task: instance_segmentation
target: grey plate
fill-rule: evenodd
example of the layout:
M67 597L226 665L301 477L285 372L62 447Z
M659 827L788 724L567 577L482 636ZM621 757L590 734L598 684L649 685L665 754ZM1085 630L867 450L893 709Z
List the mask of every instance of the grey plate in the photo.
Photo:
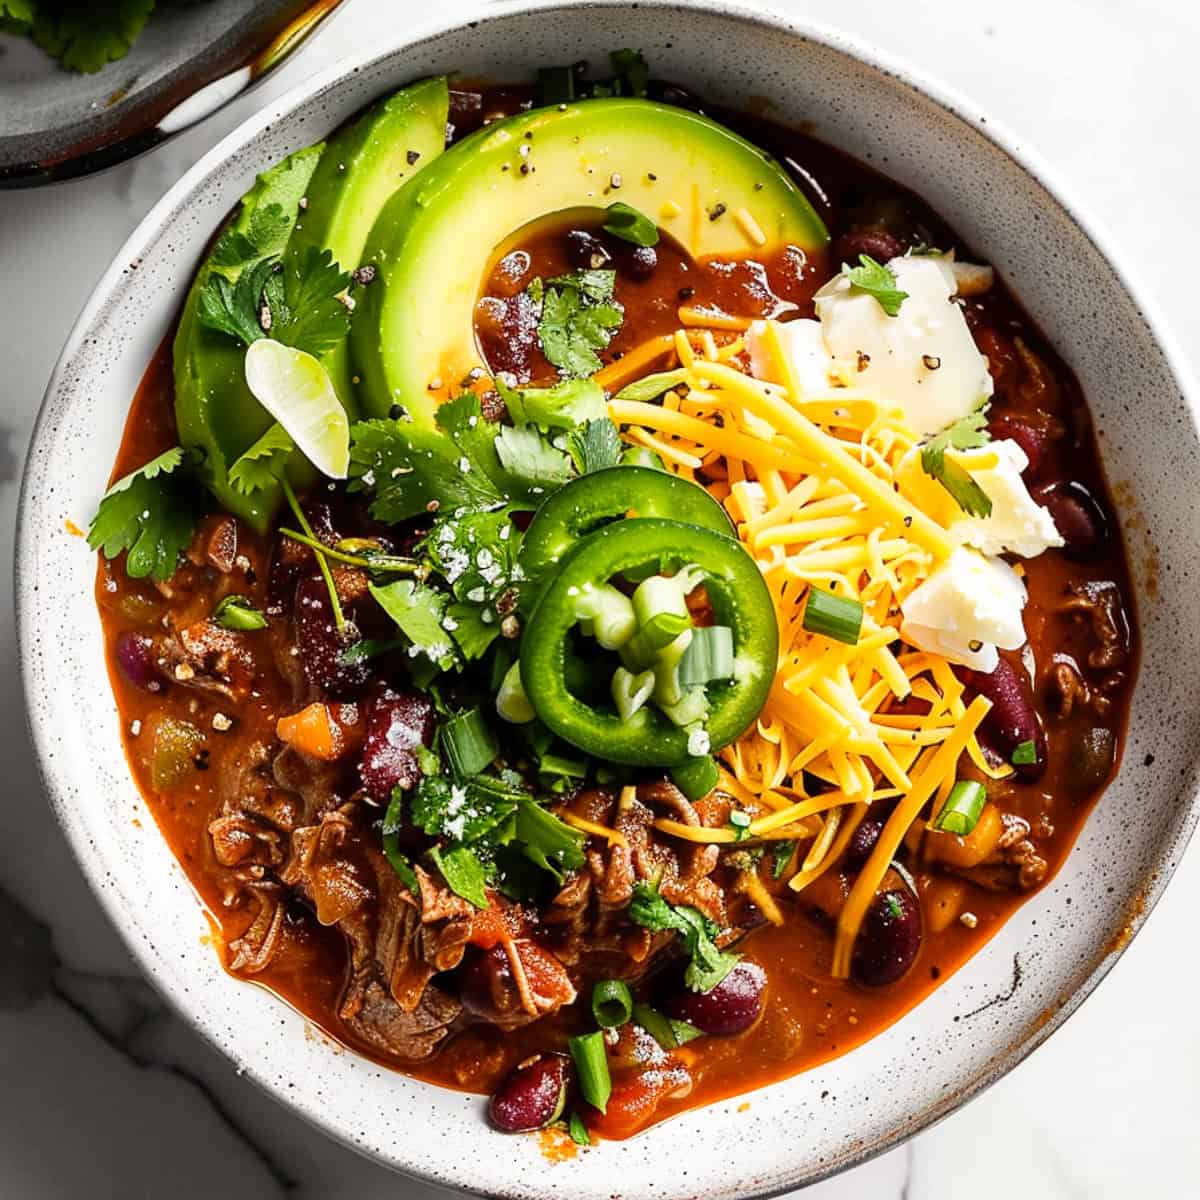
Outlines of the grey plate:
M161 6L126 57L91 75L67 72L27 38L0 33L0 187L26 187L88 174L139 154L217 110L286 59L340 4L343 0L210 0L196 4Z

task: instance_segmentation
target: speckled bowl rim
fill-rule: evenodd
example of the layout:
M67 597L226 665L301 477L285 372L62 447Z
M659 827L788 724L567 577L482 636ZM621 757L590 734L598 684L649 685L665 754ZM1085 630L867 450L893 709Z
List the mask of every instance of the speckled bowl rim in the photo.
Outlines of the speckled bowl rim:
M16 619L26 710L41 781L87 880L134 957L173 1007L222 1054L227 1054L213 1027L161 968L162 952L134 936L119 898L102 886L101 870L74 838L65 817L62 790L49 763L49 735L31 698L33 683L26 605L34 602L24 586L22 564L32 554L25 509L33 503L30 465L45 431L51 399L127 264L140 258L140 249L193 185L278 119L344 77L455 30L520 13L569 12L585 21L588 12L623 6L628 0L502 0L498 3L479 2L446 18L421 21L381 51L347 56L294 87L232 131L185 173L151 210L126 241L78 317L49 382L31 438L17 514L17 549L14 575ZM933 80L898 56L870 47L824 23L794 20L778 10L722 0L644 0L632 7L661 9L665 17L684 18L693 11L758 27L846 55L902 84L981 135L1052 197L1121 283L1186 401L1196 437L1198 389L1175 338L1133 270L1114 252L1110 235L1041 157L957 90ZM1120 945L1097 949L1096 965L1047 1019L1031 1031L1018 1034L1008 1048L985 1063L948 1096L879 1137L799 1176L767 1187L753 1182L737 1194L745 1200L781 1195L861 1165L936 1124L1012 1070L1062 1026L1105 977L1156 906L1200 819L1200 763L1192 762L1177 789L1191 801L1178 805L1138 894L1141 902L1129 915ZM238 1070L306 1121L366 1157L440 1188L451 1186L446 1179L404 1164L401 1152L390 1162L365 1151L328 1113L307 1108L259 1072L251 1060ZM572 1195L568 1173L555 1176L557 1194Z

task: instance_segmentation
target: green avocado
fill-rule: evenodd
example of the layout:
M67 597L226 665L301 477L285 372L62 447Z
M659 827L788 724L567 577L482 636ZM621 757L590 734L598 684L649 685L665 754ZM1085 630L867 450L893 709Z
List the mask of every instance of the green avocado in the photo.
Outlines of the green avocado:
M253 261L282 254L325 144L300 150L259 176L255 185L243 198L237 214L196 274L182 313L173 346L176 420L180 444L203 452L202 472L210 489L222 507L261 531L266 529L281 499L277 488L245 496L229 485L228 468L273 422L250 393L244 378L245 346L228 335L200 324L197 315L198 298L215 270L234 282ZM249 258L222 251L236 242Z
M307 200L285 252L285 262L304 254L309 247L328 250L345 272L359 267L363 249L378 214L395 191L443 151L448 113L449 91L445 76L416 83L381 101L329 143L308 186ZM344 408L355 418L358 408L346 344L341 343L321 358Z
M393 196L379 215L363 253L363 262L377 266L378 276L360 299L351 322L350 349L366 413L385 417L397 402L419 423L431 427L436 404L460 391L464 379L483 367L474 334L474 306L495 252L515 233L540 218L573 210L601 210L620 200L647 214L694 259L742 257L792 244L811 252L829 240L822 222L798 188L766 153L712 120L688 111L639 98L606 98L538 109L495 122L459 142Z
M272 419L252 396L244 380L245 346L227 334L202 326L197 319L197 299L215 270L232 281L259 259L282 256L285 262L309 248L329 249L343 270L354 270L376 216L394 191L440 154L444 146L449 93L444 77L417 83L378 103L329 142L299 151L263 174L243 199L238 214L197 273L183 311L174 344L177 427L182 445L203 450L206 483L222 507L261 531L267 528L283 497L277 486L244 496L229 484L227 470L271 425ZM353 418L358 412L344 343L321 357L342 403ZM296 487L306 486L315 476L307 461L295 453L289 465L288 476ZM220 253L232 234L246 258Z

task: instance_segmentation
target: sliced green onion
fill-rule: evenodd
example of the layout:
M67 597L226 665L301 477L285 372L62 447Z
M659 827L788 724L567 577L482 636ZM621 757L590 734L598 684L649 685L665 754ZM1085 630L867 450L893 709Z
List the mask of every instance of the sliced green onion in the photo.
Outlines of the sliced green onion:
M588 766L585 760L570 759L556 754L545 754L538 760L538 772L543 775L561 777L569 779L582 779L586 777Z
M633 602L611 584L604 584L590 589L577 598L575 612L585 632L593 636L604 649L616 650L628 642L638 629Z
M680 576L669 577L660 575L651 576L640 583L634 593L632 604L639 632L651 648L656 651L667 646L693 625L686 601L686 573L681 572Z
M687 629L672 642L657 652L653 665L656 679L654 695L655 702L661 707L678 704L684 697L686 691L680 683L679 665L695 634L695 629ZM703 688L693 689L703 694Z
M398 787L394 789L382 823L382 847L387 860L397 875L418 901L421 895L418 881L410 859L399 848L399 835L403 827L404 791Z
M703 1035L701 1030L687 1022L667 1017L655 1008L642 1003L636 1003L633 1008L632 1020L653 1037L664 1050L673 1050Z
M666 468L660 456L647 448L639 446L627 448L621 455L620 464L627 466L636 466L665 472Z
M583 1146L592 1146L592 1140L586 1125L576 1110L571 1112L567 1126L569 1135L576 1144Z
M686 382L690 374L685 367L670 371L654 373L627 385L616 394L615 399L648 402L655 400L664 393ZM623 456L622 461L629 459L628 465L651 466L656 469L662 469L661 460L645 447L631 447ZM631 456L639 452L644 457L655 461L634 461Z
M1013 765L1029 765L1037 763L1037 748L1035 740L1027 740L1017 745L1012 754L1011 761Z
M975 781L958 781L954 785L946 802L934 821L934 828L939 831L961 836L969 835L976 826L986 801L986 793L982 785Z
M612 677L611 694L619 715L623 721L628 721L642 708L654 691L656 679L653 668L635 674L624 667L617 667Z
M857 600L839 596L815 587L810 587L802 622L805 630L848 645L856 645L859 639L864 613L862 604Z
M689 801L695 801L709 794L716 786L719 780L719 771L716 761L711 757L697 757L682 766L673 768L669 772L671 780Z
M659 708L673 723L681 728L704 722L709 713L709 704L703 688L692 688L684 692L679 701L673 704L664 704L656 699ZM706 746L703 752L707 752Z
M591 1004L593 1015L598 1025L604 1028L614 1028L628 1023L633 1010L633 997L628 985L618 980L603 980L596 983L593 989Z
M231 594L224 597L217 605L211 615L211 620L225 629L236 631L253 631L267 627L268 619L245 595Z
M478 708L473 708L449 720L441 727L440 736L442 750L454 775L461 780L477 775L495 759L499 749L497 741Z
M659 230L654 221L643 212L623 202L616 202L606 209L606 218L602 226L603 230L611 235L640 247L653 247L659 240Z
M734 648L732 628L725 626L696 627L692 640L680 660L679 669L679 681L684 688L732 678L734 673Z
M504 676L496 696L495 707L498 715L509 724L524 725L535 720L536 713L524 690L521 678L519 660L512 663Z
M569 1049L577 1070L581 1091L586 1101L605 1114L612 1089L603 1032L596 1031L569 1039Z

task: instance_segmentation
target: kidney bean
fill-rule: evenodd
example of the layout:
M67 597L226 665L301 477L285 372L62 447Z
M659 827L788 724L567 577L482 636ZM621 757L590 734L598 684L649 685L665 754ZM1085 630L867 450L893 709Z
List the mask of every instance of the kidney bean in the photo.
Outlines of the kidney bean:
M616 263L620 273L635 281L643 281L650 278L658 267L658 252L652 247L635 246L626 243L616 252Z
M114 649L115 657L122 674L135 686L148 691L160 691L163 685L155 664L154 643L148 635L126 630L118 636Z
M426 696L412 691L398 692L386 687L367 703L365 737L358 771L364 788L379 805L387 804L395 787L412 788L420 781L421 773L415 753L418 747L431 745L434 732L434 707Z
M1108 520L1103 507L1082 483L1075 481L1062 481L1035 488L1032 494L1035 500L1049 511L1065 543L1063 553L1073 560L1084 561L1096 558L1102 553L1109 539Z
M513 1069L501 1083L489 1102L489 1117L496 1128L505 1132L525 1132L546 1127L562 1115L572 1075L571 1063L564 1055L544 1054L523 1062Z
M912 967L921 946L923 929L920 905L912 890L896 871L889 871L868 909L858 934L851 962L852 975L857 982L870 987L886 986L901 979Z
M295 623L296 641L304 674L310 683L334 697L351 697L359 692L371 678L372 670L369 660L344 661L343 654L346 647L336 628L327 587L320 573L302 578L296 588L295 603Z
M1103 725L1079 730L1072 737L1070 751L1071 775L1070 780L1073 787L1080 791L1093 791L1105 783L1112 769L1116 754L1116 738L1112 730Z
M1002 657L995 671L989 674L962 668L955 669L968 687L992 702L992 708L982 723L981 732L985 741L1005 762L1011 762L1014 751L1025 742L1033 741L1036 759L1031 763L1014 765L1017 776L1026 782L1036 781L1046 771L1047 749L1044 731L1035 711L1031 687L1027 674Z
M883 813L869 812L856 828L849 841L841 864L843 869L853 872L860 871L870 856L887 820L887 814Z
M268 571L267 610L270 615L279 615L285 612L288 604L294 598L296 584L302 574L311 569L315 562L311 549L298 542L282 536L276 540ZM311 501L302 506L316 539L326 545L335 545L339 537L334 525L332 506L324 501Z
M843 233L835 240L831 253L831 262L840 265L844 263L857 267L860 255L865 254L883 264L905 252L905 245L898 237L882 229L864 228Z
M737 963L721 983L706 993L698 993L686 987L681 978L664 996L662 1006L668 1016L691 1024L710 1035L727 1036L742 1032L754 1024L762 1011L766 977L762 967L743 959Z
M565 238L568 262L577 270L601 269L609 266L612 260L611 253L599 237L585 230L573 229L566 233Z
M1015 442L1025 454L1029 463L1022 472L1022 477L1027 481L1037 479L1045 459L1049 438L1047 431L1013 416L1004 415L994 417L988 422L987 429L992 440L1010 440Z

